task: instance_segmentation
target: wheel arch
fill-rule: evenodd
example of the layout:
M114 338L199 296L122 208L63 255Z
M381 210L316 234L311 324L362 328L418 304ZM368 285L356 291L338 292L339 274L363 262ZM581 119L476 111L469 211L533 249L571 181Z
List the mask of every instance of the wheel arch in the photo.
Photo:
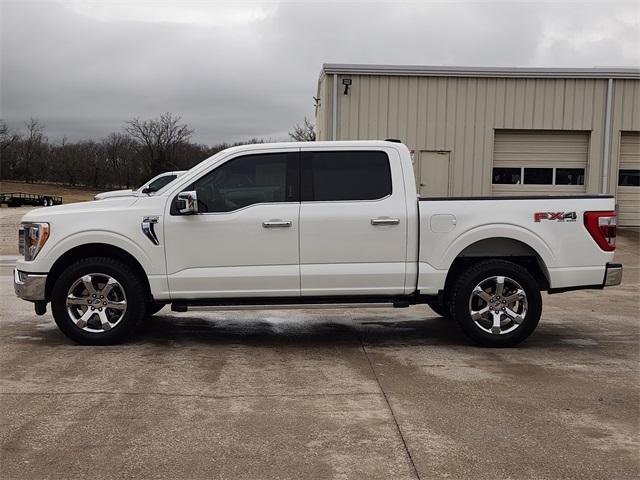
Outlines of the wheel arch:
M88 243L71 248L68 250L57 259L52 266L48 274L45 289L45 298L49 301L54 284L64 270L80 258L95 257L107 257L119 260L131 267L142 282L149 297L152 298L149 280L143 267L135 257L125 250L116 246L104 243Z
M550 275L544 258L535 248L521 240L505 236L483 238L467 245L455 256L448 270L443 292L450 292L452 284L461 273L472 265L481 261L489 259L497 259L510 261L521 266L530 272L540 287L540 290L544 291L550 289Z

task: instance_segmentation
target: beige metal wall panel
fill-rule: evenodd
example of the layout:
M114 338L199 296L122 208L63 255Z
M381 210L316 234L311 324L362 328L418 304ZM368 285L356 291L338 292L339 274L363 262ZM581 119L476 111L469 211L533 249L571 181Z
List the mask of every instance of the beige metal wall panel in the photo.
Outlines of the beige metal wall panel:
M640 81L630 80L613 80L613 91L611 127L610 172L608 185L610 194L616 192L618 177L617 173L619 168L622 132L640 131Z
M589 193L601 192L603 178L604 138L608 78L517 78L513 77L389 75L383 74L360 75L354 74L338 75L337 107L337 140L398 138L415 151L450 151L451 173L451 195L487 195L492 191L491 176L495 130L557 130L590 132L587 149L588 169L585 191ZM640 131L640 81L633 79L614 79L613 86L608 192L616 192L620 131ZM331 99L332 75L325 75L321 86L322 104L317 117L320 127L319 140L331 139ZM348 95L344 95L343 78L353 79Z
M319 98L319 103L315 113L315 125L314 129L316 133L316 138L326 140L331 139L331 110L332 104L331 89L332 75L323 75L319 81L316 97Z
M621 226L640 226L640 187L636 186L629 186L617 185L617 199L620 218L619 222ZM620 170L640 170L640 132L623 132L621 135L619 160Z

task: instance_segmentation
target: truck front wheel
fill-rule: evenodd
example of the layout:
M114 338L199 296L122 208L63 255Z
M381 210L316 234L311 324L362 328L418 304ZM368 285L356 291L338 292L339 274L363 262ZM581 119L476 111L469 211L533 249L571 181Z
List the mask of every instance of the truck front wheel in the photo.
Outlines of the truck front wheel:
M453 288L451 300L451 313L465 334L477 344L490 347L507 347L516 345L526 339L536 328L542 312L542 300L539 286L534 278L522 267L512 262L501 260L487 260L471 265L457 280Z
M71 339L82 344L103 345L119 343L132 334L146 314L147 298L146 291L142 282L134 271L121 261L106 257L92 257L77 261L68 267L55 282L51 295L52 311L56 323L62 332Z

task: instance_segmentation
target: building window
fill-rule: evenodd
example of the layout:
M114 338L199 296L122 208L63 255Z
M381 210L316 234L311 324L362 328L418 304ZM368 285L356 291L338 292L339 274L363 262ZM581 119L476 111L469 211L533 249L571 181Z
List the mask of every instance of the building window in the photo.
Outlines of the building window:
M522 184L533 185L584 185L585 179L585 168L538 167L493 167L492 182L495 185Z
M619 171L619 175L618 186L632 186L636 187L640 186L640 169L623 169Z
M521 184L521 168L497 167L493 169L493 184Z
M556 168L555 185L584 185L585 169L577 168Z
M524 184L547 185L553 185L553 168L524 168Z

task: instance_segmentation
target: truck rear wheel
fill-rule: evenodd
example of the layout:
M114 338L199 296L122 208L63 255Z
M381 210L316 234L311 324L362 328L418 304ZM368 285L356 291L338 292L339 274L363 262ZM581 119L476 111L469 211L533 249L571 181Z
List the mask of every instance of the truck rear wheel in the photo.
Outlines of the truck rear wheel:
M105 257L93 257L80 260L67 268L55 282L52 292L52 311L56 324L65 335L81 344L104 345L119 343L132 334L146 314L147 302L147 294L141 279L125 264L116 259Z
M542 312L542 300L539 286L534 278L522 267L512 262L501 260L487 260L478 263L468 268L456 281L453 288L451 300L451 312L466 336L479 345L490 347L506 347L513 346L523 341L535 330Z

